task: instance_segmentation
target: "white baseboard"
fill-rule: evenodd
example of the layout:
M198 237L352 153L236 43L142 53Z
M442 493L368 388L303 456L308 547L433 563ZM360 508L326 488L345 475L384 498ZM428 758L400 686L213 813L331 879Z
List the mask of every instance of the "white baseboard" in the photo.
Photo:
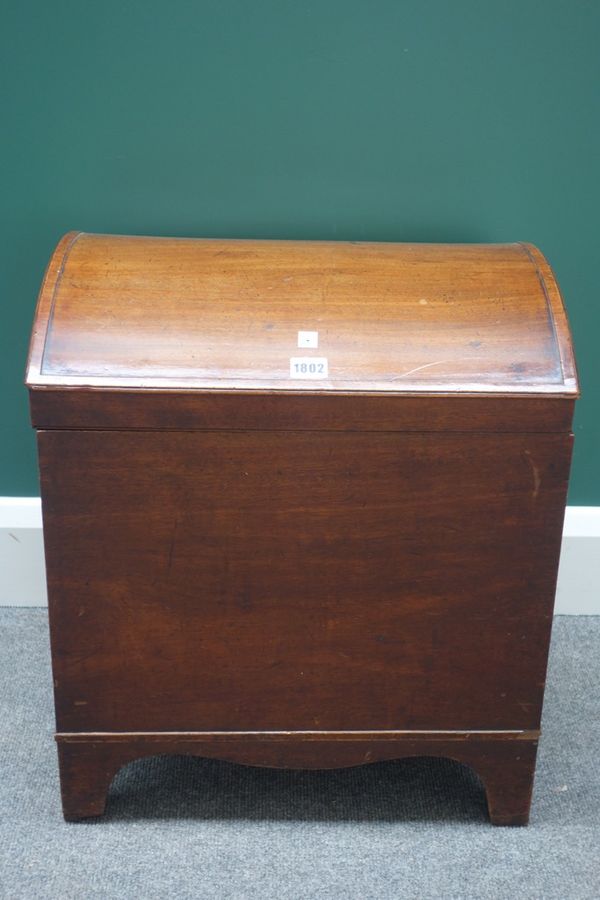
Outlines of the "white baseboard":
M566 508L555 608L555 614L580 615L600 615L600 507L573 507Z
M0 606L45 606L47 602L45 581L40 498L0 498ZM568 507L566 513L555 610L556 614L581 615L600 615L600 507Z
M47 599L45 577L41 506L40 498L0 497L0 606L47 606Z

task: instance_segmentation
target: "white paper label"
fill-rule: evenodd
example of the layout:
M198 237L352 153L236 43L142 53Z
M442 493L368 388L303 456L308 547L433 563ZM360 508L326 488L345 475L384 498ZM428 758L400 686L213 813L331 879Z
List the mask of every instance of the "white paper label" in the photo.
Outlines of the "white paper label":
M300 348L318 348L318 331L298 331L298 341L297 346Z
M326 379L328 376L328 362L327 358L308 357L292 357L290 360L290 377L296 379Z

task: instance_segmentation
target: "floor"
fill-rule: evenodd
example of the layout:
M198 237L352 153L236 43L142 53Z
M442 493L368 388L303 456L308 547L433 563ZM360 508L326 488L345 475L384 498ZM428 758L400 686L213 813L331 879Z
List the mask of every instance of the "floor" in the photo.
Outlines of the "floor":
M54 745L46 611L39 609L0 608L1 728L0 831L0 898L23 898L111 898L145 900L156 898L261 898L277 900L400 898L453 900L527 898L535 900L600 900L600 617L559 617L555 620L549 676L531 822L528 828L495 828L488 825L482 788L470 771L448 761L410 760L330 772L296 773L247 768L219 761L160 757L136 762L121 770L113 782L105 818L66 825L61 817Z

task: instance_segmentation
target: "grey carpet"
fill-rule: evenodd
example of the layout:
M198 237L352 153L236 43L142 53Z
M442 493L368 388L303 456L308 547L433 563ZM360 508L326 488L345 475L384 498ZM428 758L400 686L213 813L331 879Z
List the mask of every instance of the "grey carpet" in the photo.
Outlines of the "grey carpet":
M155 758L134 763L120 771L112 785L106 817L74 825L62 822L54 745L46 611L0 608L0 705L2 777L0 783L0 895L4 898L136 898L274 898L278 900L400 898L456 900L519 898L575 900L600 899L600 618L560 617L555 623L531 825L520 829L494 828L487 823L482 788L469 771L447 761L411 760L330 772L294 773L248 768L222 762L184 758Z

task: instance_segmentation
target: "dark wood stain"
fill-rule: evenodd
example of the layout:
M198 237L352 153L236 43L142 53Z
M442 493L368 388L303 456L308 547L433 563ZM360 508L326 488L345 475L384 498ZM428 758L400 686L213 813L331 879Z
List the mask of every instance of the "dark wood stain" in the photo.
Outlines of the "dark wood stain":
M577 384L567 322L555 279L539 251L518 244L494 247L191 241L69 235L55 251L40 295L28 370L32 418L38 434L60 769L65 817L74 819L102 813L110 780L121 765L139 756L169 752L213 756L253 765L326 768L415 755L449 756L474 767L485 783L492 822L523 825L529 815L572 443L571 424ZM314 355L330 356L332 378L322 383L284 381L288 357L306 354L295 346L296 331L314 326L325 339Z

